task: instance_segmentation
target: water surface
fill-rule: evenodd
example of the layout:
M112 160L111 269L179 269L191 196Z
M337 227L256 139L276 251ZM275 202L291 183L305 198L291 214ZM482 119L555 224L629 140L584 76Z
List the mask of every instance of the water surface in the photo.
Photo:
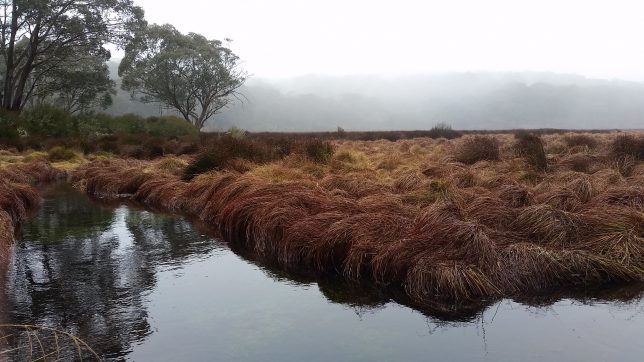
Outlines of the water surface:
M44 205L31 222L24 226L22 239L14 248L12 260L6 271L0 318L2 322L53 326L78 334L106 359L146 361L409 361L432 360L477 361L557 360L576 361L601 360L641 361L644 351L644 305L639 289L618 288L580 299L552 297L548 300L518 302L506 300L472 311L458 318L410 308L392 301L388 296L335 283L285 275L230 249L226 244L180 217L157 214L126 205L99 205L64 184L47 191Z

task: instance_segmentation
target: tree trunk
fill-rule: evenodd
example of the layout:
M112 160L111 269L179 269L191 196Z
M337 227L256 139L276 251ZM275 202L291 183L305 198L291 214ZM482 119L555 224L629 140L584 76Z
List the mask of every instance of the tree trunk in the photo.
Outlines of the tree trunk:
M14 93L13 100L9 109L13 111L19 112L22 110L25 93L25 88L34 68L33 66L37 52L39 43L40 42L39 35L41 24L37 23L31 34L31 38L29 42L29 53L25 62L25 64L21 72L19 82L14 88Z
M15 46L15 40L18 29L18 16L15 0L12 5L12 16L10 33L10 37L8 45L7 53L4 90L2 102L2 107L5 109L11 109L13 92L13 74L15 70L14 58Z

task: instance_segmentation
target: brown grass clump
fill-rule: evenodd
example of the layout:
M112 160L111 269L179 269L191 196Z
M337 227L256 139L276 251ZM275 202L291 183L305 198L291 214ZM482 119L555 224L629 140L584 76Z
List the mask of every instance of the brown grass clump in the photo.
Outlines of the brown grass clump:
M527 189L516 183L511 183L509 184L501 185L498 189L498 197L502 200L509 206L515 208L531 205L533 196Z
M416 172L408 172L403 174L394 181L393 186L394 190L398 193L407 192L420 188L422 186L424 178Z
M420 302L427 301L435 301L436 299L459 300L475 300L484 297L488 297L502 295L501 291L481 270L474 266L455 262L449 262L437 263L431 259L423 259L417 262L409 272L405 282L405 289L408 295Z
M387 155L377 166L377 168L380 169L391 171L395 170L401 163L401 162L400 158L394 155Z
M347 139L328 143L338 151L321 164L308 156L302 140L284 143L284 156L257 162L242 158L248 167L226 166L200 173L190 180L181 180L174 160L136 161L96 161L74 170L74 178L88 193L106 197L125 197L159 209L186 214L218 229L225 240L281 269L330 276L403 292L412 304L425 305L442 301L452 305L563 288L586 288L644 280L644 198L642 161L629 154L630 174L618 172L611 134L590 135L566 140L563 135L543 136L547 144L586 150L573 154L570 150L546 156L540 136L502 134L492 138L478 137L456 140L408 139L404 141L351 141ZM473 157L478 161L454 162L460 152L471 145L478 155L477 143L495 140L501 158Z
M644 213L644 186L627 186L625 187L618 187L612 188L603 193L599 196L597 201L598 205L612 205L628 207Z
M464 205L464 212L466 216L488 227L496 229L502 229L510 220L514 220L517 215L517 211L501 199L489 196L484 196L480 197L477 197Z
M644 136L640 135L638 136L627 134L623 134L618 136L617 136L611 144L611 151L614 156L618 159L629 157L639 160L644 160Z
M66 177L66 173L52 167L52 165L45 161L33 161L35 162L19 163L0 169L0 178L12 182L34 184L54 181L62 179Z
M379 183L375 181L364 178L353 177L349 175L333 175L327 177L320 182L320 186L327 190L333 190L337 189L345 191L353 197L358 198L375 194L387 193L391 191L390 187L384 184Z
M515 152L526 160L527 163L539 171L545 171L548 165L543 142L539 136L529 133L521 132L515 134L516 142L514 146Z
M564 211L547 204L541 204L524 208L519 214L514 223L518 229L527 234L529 238L540 244L551 244L558 245L573 244L578 238L581 230L584 226L580 217L575 213Z
M460 162L467 164L473 164L479 161L494 161L499 160L499 146L497 141L495 138L487 136L477 136L466 139L460 149L455 158Z
M594 208L586 211L583 216L586 220L586 223L594 226L586 230L581 243L582 247L594 253L610 259L618 261L620 265L629 266L634 265L638 267L642 264L639 263L644 256L644 213L630 208L620 207L605 207L601 210Z
M2 243L2 247L0 247L0 261L5 261L7 256L6 249L4 246L9 245L14 242L14 229L13 220L9 214L4 210L0 209L0 243Z
M592 164L594 163L592 157L584 154L575 154L567 157L561 160L560 164L573 171L578 172L588 173L590 170Z
M624 177L630 177L633 173L638 163L637 159L633 156L629 155L624 155L626 156L616 158L614 162L614 168Z
M141 185L145 182L153 178L155 174L143 172L140 167L132 164L124 163L120 166L112 166L108 164L104 167L99 166L98 168L86 167L80 167L75 178L83 182L79 183L80 188L91 195L103 197L124 197L135 194Z
M73 150L60 146L56 146L48 151L48 160L53 162L60 161L69 161L79 157L77 153Z
M324 164L330 161L335 151L334 146L329 142L315 139L308 141L304 142L303 149L304 147L304 153L309 160L316 163L320 163Z
M570 135L565 137L565 141L568 147L585 147L588 149L593 149L597 147L598 143L596 139L591 136L582 134L576 134Z
M48 163L42 161L14 164L10 166L0 169L0 245L7 247L14 241L14 229L27 220L31 211L40 206L41 198L37 190L32 185L37 183L51 181L65 176L65 173L59 171L52 168ZM0 247L0 257L6 256L6 250Z
M158 170L162 172L178 176L182 175L184 171L188 164L185 160L180 158L174 157L166 157L161 159L153 164L154 169Z

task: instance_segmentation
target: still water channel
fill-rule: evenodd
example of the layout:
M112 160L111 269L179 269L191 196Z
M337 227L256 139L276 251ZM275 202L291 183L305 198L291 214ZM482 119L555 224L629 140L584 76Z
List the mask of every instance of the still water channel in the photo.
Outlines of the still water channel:
M22 231L22 240L15 245L8 269L1 272L5 280L0 301L0 322L15 324L46 325L70 331L83 339L106 359L148 361L413 361L437 360L476 361L560 360L571 361L644 361L644 304L640 287L615 289L575 299L566 296L536 301L503 300L456 318L424 312L396 303L384 295L357 290L330 282L285 275L245 255L181 217L151 213L132 206L98 204L66 185L57 185L46 192L44 205Z

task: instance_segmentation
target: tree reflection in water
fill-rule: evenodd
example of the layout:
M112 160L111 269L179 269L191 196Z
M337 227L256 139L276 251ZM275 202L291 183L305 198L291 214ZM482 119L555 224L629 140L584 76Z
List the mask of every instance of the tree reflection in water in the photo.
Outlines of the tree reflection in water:
M11 314L2 318L12 323L54 326L74 333L109 357L118 357L128 352L132 343L141 340L151 332L144 303L146 294L155 286L155 271L166 264L179 265L192 258L207 254L217 246L210 238L198 234L186 220L123 207L99 207L82 194L75 192L67 185L61 185L49 192L44 204L32 221L24 226L22 241L15 247L5 286L7 309Z

